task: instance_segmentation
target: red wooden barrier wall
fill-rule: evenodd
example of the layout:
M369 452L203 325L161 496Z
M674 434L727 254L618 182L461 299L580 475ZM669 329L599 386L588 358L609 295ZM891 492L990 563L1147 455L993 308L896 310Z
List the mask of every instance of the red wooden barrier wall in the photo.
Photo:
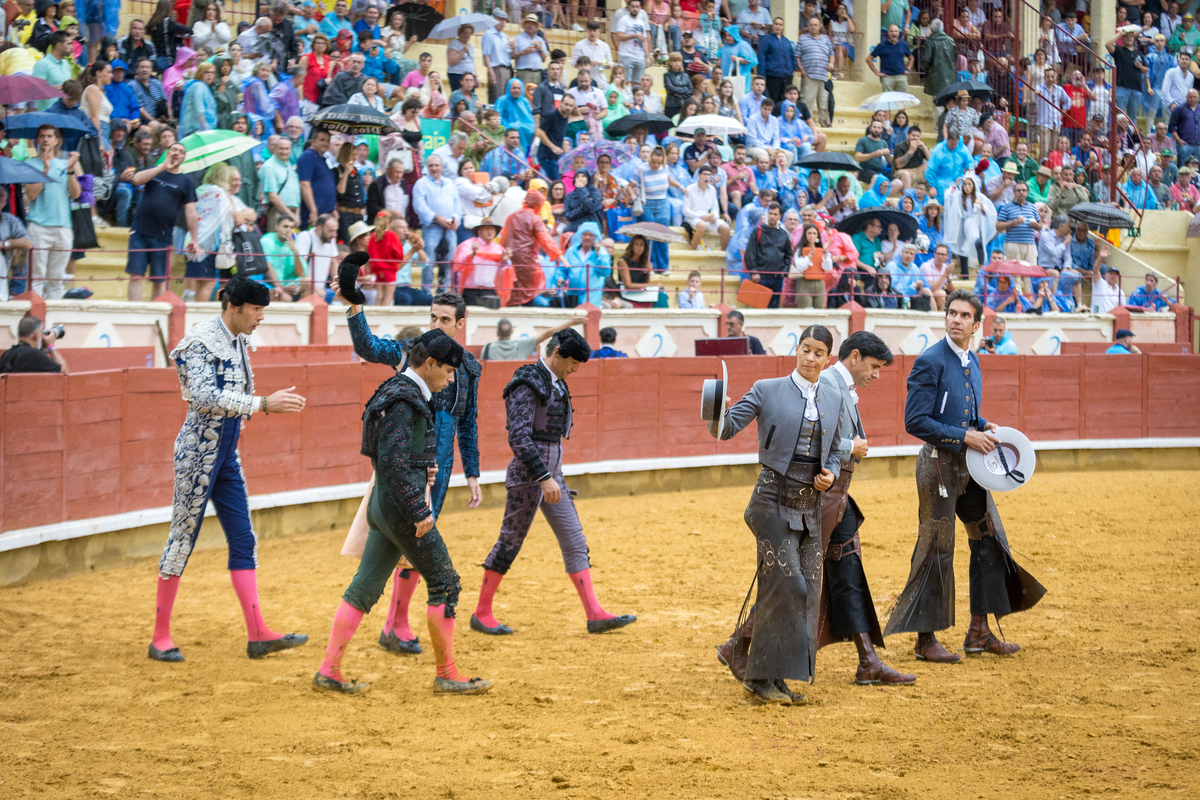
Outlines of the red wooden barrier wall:
M9 375L0 377L0 531L170 505L171 500L173 445L185 413L174 369L139 369L69 375ZM984 356L985 418L1018 428L1035 440L1200 436L1200 359L1184 355ZM711 358L594 360L569 379L575 406L575 428L565 450L569 463L755 451L757 434L753 426L731 442L717 443L698 416L701 381L719 375L720 360ZM391 368L359 363L309 364L305 366L255 366L260 394L292 386L309 401L302 415L257 415L245 426L241 451L250 491L262 494L366 481L371 467L359 454L362 407ZM883 446L917 443L902 429L907 377L915 358L903 355L860 395L861 410L872 445ZM481 463L484 470L504 469L510 459L501 393L517 362L486 362L481 380L479 414ZM758 379L788 374L795 364L790 358L764 356L728 359L731 398L737 399Z

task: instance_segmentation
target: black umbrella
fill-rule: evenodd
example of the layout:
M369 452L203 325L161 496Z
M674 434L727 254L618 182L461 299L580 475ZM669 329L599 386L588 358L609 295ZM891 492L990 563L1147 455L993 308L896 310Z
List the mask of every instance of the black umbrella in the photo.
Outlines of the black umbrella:
M1126 212L1114 206L1091 202L1086 203L1080 203L1070 209L1068 213L1070 219L1078 222L1082 222L1092 227L1110 229L1135 229L1137 225L1131 216Z
M897 210L882 208L871 208L853 213L836 224L836 228L840 231L852 235L861 231L871 219L879 219L885 232L889 224L896 224L900 230L899 237L901 241L911 241L915 238L918 231L918 223L916 218L909 214Z
M406 15L406 35L417 37L420 42L426 40L434 26L443 21L445 17L429 6L414 2L407 2L397 7Z
M625 116L609 124L604 130L613 135L624 135L638 127L646 127L650 134L664 133L670 130L674 125L671 119L662 114L645 112L637 112Z
M307 120L314 126L319 126L327 130L354 135L395 133L401 130L387 115L368 106L353 104L341 104L328 107L313 114Z
M935 106L943 105L948 98L952 98L960 91L966 90L971 97L978 97L984 99L991 97L994 93L988 85L978 81L971 80L963 82L956 82L944 88L935 98L934 102Z
M863 168L850 154L834 151L815 152L801 158L796 162L797 166L812 170L836 170L858 172Z

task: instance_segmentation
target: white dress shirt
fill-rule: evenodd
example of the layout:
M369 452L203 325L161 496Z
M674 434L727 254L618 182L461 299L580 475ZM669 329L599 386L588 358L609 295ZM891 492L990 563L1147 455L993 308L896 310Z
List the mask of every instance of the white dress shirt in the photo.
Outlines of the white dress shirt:
M855 380L849 371L840 360L831 368L837 371L844 381L850 388L850 394L856 406L860 400L857 393Z
M959 358L962 366L966 368L969 364L969 356L968 351L959 348L949 336L946 336L946 341L951 349Z
M798 370L794 370L791 376L794 383L806 397L806 401L804 416L808 421L816 421L819 417L819 412L817 406L817 390L818 384L810 382L801 375Z
M432 393L425 381L410 367L404 370L402 374L416 383L427 403L431 400Z

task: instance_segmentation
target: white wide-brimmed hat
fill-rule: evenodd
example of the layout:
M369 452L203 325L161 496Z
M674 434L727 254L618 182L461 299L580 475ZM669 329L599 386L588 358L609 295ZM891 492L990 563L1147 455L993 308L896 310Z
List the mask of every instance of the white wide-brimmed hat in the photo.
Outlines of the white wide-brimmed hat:
M1013 428L1002 427L993 433L999 440L999 445L986 455L972 449L967 450L967 466L972 478L982 487L991 491L1011 491L1027 483L1034 473L1036 466L1036 453L1029 439L1021 432Z

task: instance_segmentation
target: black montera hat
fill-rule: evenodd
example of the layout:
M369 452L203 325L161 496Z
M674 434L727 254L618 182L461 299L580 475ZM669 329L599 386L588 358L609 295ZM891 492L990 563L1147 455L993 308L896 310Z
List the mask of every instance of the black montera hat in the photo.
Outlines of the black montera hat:
M573 328L568 328L555 335L555 341L561 357L573 359L581 363L587 362L590 356L591 349L583 336Z
M424 333L414 341L414 344L420 344L424 346L428 355L442 364L450 365L456 369L462 365L464 351L460 344L439 329L434 329Z
M340 292L343 298L352 305L363 305L366 301L366 297L357 285L357 279L362 268L369 260L368 253L361 251L348 254L341 262L338 268L337 278Z
M264 306L270 305L270 291L265 284L240 276L233 276L221 290L221 297L231 305L239 307L248 303L253 305Z

